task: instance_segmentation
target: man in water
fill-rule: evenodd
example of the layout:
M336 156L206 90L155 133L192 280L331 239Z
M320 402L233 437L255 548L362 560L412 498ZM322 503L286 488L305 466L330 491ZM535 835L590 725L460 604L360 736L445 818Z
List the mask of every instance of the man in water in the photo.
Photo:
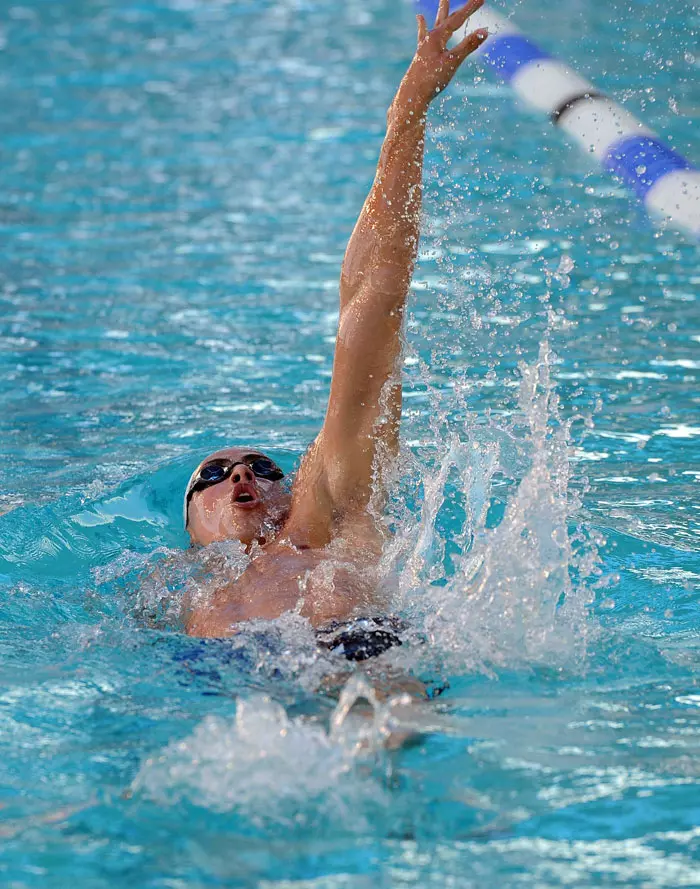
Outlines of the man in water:
M239 539L253 558L241 576L219 588L205 604L191 607L187 628L192 635L222 637L236 632L236 624L250 619L274 619L288 611L299 610L333 649L342 642L347 656L359 661L399 642L387 620L378 619L358 632L356 619L383 611L377 588L377 569L384 539L380 523L382 474L397 456L401 408L401 337L405 307L418 247L426 118L430 101L447 86L464 60L488 38L485 30L474 31L450 50L447 41L485 1L474 0L451 14L448 0L441 0L434 26L429 32L423 17L418 15L418 48L387 114L387 131L373 185L348 244L341 272L339 322L328 408L322 429L304 457L289 494L281 481L284 473L266 456L252 447L231 447L209 455L192 475L185 497L185 522L193 544L204 545L230 539Z

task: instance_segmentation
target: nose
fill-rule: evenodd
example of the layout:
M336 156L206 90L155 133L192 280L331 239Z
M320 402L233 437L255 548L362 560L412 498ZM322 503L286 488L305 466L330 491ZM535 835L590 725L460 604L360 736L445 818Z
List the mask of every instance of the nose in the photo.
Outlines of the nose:
M239 463L234 466L231 478L234 484L243 482L244 483L254 483L255 479L255 475L247 464Z

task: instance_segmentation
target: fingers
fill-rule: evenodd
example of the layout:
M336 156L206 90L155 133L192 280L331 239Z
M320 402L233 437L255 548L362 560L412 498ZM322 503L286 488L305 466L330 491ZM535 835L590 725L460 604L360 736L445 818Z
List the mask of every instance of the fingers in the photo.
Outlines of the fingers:
M418 35L417 41L419 46L426 37L428 33L427 25L425 19L423 15L417 15Z
M449 0L439 0L439 4L434 25L435 28L443 24L447 19L449 15Z
M482 28L467 35L457 46L452 49L451 54L453 58L457 58L460 64L488 38L488 29Z
M471 0L465 6L448 16L444 21L445 27L450 33L454 33L465 23L467 19L483 5L484 0Z

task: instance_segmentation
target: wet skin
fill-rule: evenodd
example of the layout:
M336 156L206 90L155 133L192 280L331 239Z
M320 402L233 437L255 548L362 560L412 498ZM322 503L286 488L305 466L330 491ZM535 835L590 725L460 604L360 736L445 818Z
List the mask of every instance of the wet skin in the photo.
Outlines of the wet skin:
M233 633L238 622L257 618L273 619L295 608L315 626L383 608L377 585L377 570L385 535L374 517L382 509L382 471L397 455L401 409L401 338L405 306L418 246L426 117L430 101L448 84L463 61L488 37L484 30L471 33L449 51L447 41L484 2L477 0L450 14L448 0L441 0L434 28L429 31L422 16L418 16L418 48L387 114L387 129L373 185L348 244L340 278L340 314L328 408L321 432L305 455L289 494L282 482L256 478L248 459L262 453L254 448L228 448L209 456L202 465L217 457L236 463L227 479L192 494L188 511L188 532L193 543L203 545L225 540L240 540L254 558L238 579L221 585L206 604L192 607L187 632L202 636L224 636Z

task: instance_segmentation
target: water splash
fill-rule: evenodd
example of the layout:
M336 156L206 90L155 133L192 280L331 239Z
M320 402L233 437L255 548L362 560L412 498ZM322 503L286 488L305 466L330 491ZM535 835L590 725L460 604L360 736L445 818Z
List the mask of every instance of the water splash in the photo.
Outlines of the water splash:
M405 693L382 699L368 677L358 673L348 679L327 724L316 716L290 716L284 707L264 694L238 699L234 720L208 715L186 739L169 744L161 753L146 760L132 783L131 791L173 806L185 800L216 812L234 812L259 824L294 829L315 827L366 830L371 813L389 807L393 764L389 752L414 735L436 732L466 736L470 727L466 721L440 715L432 707Z
M398 575L397 607L415 614L429 643L424 658L452 672L540 664L573 667L581 664L591 629L588 606L594 594L590 578L598 573L597 541L572 523L582 503L571 480L571 421L564 419L551 374L556 358L545 341L534 365L520 364L519 417L511 424L479 426L469 417L459 435L452 431L435 469L425 470L418 460L412 466L422 474L423 500L420 515L399 532L387 553L385 569ZM438 519L448 499L456 500L448 485L454 485L465 517L459 532L450 536L441 532ZM451 567L446 565L446 549L451 549Z
M159 803L173 805L185 800L218 812L234 811L256 823L296 830L314 827L366 830L368 812L389 802L382 774L384 763L380 741L391 710L380 706L370 685L357 678L344 690L328 731L317 720L290 716L281 705L260 694L238 702L234 720L208 715L186 739L170 744L161 754L145 761L132 785L132 791L156 799ZM353 722L349 715L359 700L367 701L373 716Z
M411 638L422 637L429 644L404 646L390 655L397 666L432 675L546 664L574 669L584 662L587 642L595 628L588 613L599 571L598 544L591 532L574 524L580 505L580 482L572 480L571 420L565 419L552 377L556 358L545 340L533 365L521 364L517 404L510 413L486 422L463 409L459 421L451 420L447 411L435 410L430 424L439 457L404 450L399 462L401 478L393 488L386 520L394 535L385 552L382 568L384 592L397 610L411 618ZM249 561L239 546L228 542L193 553L161 548L145 560L131 604L131 614L153 628L180 629L187 596L205 598L218 577L237 577ZM283 650L281 673L309 688L338 667L317 655L309 625L296 615L286 615L273 626L248 627L231 646L246 646L246 660L266 665L262 673L274 673L275 652ZM103 594L112 574L133 568L131 561L117 565L95 573ZM268 645L269 654L257 656Z

